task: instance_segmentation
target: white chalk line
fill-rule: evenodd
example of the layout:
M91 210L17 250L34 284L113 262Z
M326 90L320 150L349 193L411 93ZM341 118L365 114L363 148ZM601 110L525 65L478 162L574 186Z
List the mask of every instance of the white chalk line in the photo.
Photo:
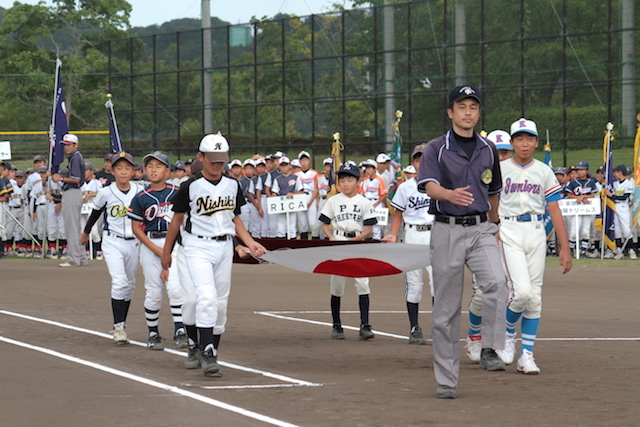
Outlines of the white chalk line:
M0 335L0 341L32 350L85 366L117 376L150 386L156 388L174 393L181 396L190 398L212 406L220 408L237 414L273 425L287 427L295 425L229 404L192 392L173 386L108 367L104 365L92 362L45 348L36 346L4 337Z
M229 368L259 375L300 386L322 386L322 384L309 382L270 372L247 367L228 362L218 361L219 365ZM0 314L8 315L71 330L105 338L112 340L112 335L92 330L61 323L59 322L4 310L0 310ZM185 357L187 356L187 352L164 348L165 352ZM130 340L130 344L146 348L146 343L133 340Z
M255 311L254 314L257 314L280 319L299 322L332 327L333 323L312 320L289 316L283 314L297 314L301 315L308 314L331 314L331 312L326 310L310 311L302 311L288 310L286 311ZM640 337L583 337L561 338L551 338L537 337L535 341L640 341ZM378 330L374 330L375 334L404 340L408 340L408 336L401 335L383 332ZM372 311L369 313L386 314L406 314L406 311L392 311ZM355 327L342 325L344 329L358 331L360 327ZM340 311L344 314L359 314L359 311ZM419 312L422 313L432 313L429 311ZM425 339L425 341L431 341L431 339ZM461 313L468 313L468 311L464 311ZM466 341L466 338L459 340Z

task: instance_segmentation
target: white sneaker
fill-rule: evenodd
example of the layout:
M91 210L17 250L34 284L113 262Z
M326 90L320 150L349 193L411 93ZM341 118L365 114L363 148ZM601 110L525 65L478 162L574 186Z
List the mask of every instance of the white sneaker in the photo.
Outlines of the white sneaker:
M598 258L600 255L600 253L598 249L594 249L593 251L588 251L586 254L587 257L590 258Z
M62 268L69 267L74 267L76 266L69 264L71 263L65 262L64 263L60 263L59 266L60 267L64 267Z
M476 334L474 335L470 335L467 337L466 352L471 361L475 363L479 363L481 356L481 352L482 348L481 341L482 338L480 334Z
M605 259L610 259L614 258L614 253L609 249L607 249L603 257Z
M110 332L113 336L113 339L114 343L119 344L128 344L129 342L127 334L125 330L125 326L124 322L122 322L115 325L114 324L114 328L115 329Z
M516 339L517 333L507 333L506 336L505 345L503 350L496 350L496 352L502 361L507 365L513 363L515 357L516 349Z
M517 362L517 371L525 374L534 375L540 373L540 370L536 364L533 356L533 352L528 350L524 350Z
M629 258L632 260L636 260L637 258L636 252L632 249L630 249L629 252Z
M615 252L614 250L615 255L614 258L615 260L619 260L623 258L624 256L624 254L620 248L616 248Z

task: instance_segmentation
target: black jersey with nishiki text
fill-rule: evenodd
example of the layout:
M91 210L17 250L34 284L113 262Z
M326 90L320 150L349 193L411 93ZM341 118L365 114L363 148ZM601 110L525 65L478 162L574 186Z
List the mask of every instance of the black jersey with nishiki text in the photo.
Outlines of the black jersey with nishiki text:
M224 176L215 181L211 181L198 174L181 185L180 189L171 200L173 204L172 210L177 213L185 213L184 229L189 233L206 237L213 237L227 235L235 235L235 225L232 218L240 214L240 207L246 203L240 186L237 180Z
M173 215L171 199L178 192L178 187L171 185L166 185L164 189L160 190L154 190L150 187L138 193L132 201L127 213L128 217L134 220L142 222L144 231L167 231Z

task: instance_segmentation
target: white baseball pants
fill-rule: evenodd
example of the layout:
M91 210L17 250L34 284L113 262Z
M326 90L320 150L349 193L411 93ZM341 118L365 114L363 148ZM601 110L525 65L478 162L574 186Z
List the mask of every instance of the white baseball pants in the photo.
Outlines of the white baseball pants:
M102 249L107 268L111 278L111 299L120 300L130 301L133 297L140 250L140 244L137 239L127 240L105 233L103 237Z
M144 308L154 311L160 310L163 296L163 289L166 285L166 290L169 300L171 306L180 306L184 303L177 269L176 256L176 250L175 246L172 255L172 265L169 271L169 279L165 284L160 277L162 270L161 259L156 255L146 245L141 245L140 252L140 263L142 266L145 282L145 293ZM164 247L165 238L150 238L151 242L160 247Z

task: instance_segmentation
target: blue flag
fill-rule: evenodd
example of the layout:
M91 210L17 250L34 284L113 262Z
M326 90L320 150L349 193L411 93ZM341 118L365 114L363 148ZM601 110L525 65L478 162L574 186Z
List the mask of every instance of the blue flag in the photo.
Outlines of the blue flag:
M612 199L603 192L604 204L604 209L603 216L604 220L603 229L603 239L606 246L613 250L616 248L614 226L614 220L615 204ZM613 187L612 185L615 180L613 175L612 156L612 144L613 138L611 130L614 126L608 122L604 140L604 150L605 165L604 174L607 185L605 186L613 193Z
M110 133L111 149L112 153L117 153L123 151L122 143L121 142L116 120L113 103L110 98L109 98L105 105L107 109L107 113L109 121L109 129Z
M54 101L52 119L50 130L49 164L52 173L57 173L59 169L59 165L64 161L64 148L61 142L65 134L69 132L67 121L66 109L60 73L62 62L57 58L56 67L56 84L54 96Z

